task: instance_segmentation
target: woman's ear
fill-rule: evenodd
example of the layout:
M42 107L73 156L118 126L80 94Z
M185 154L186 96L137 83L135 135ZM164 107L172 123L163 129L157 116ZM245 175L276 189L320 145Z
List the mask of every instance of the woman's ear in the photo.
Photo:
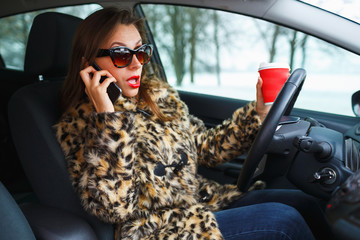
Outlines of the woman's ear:
M89 64L88 60L84 57L82 57L81 62L82 69L83 68L85 68L89 66Z

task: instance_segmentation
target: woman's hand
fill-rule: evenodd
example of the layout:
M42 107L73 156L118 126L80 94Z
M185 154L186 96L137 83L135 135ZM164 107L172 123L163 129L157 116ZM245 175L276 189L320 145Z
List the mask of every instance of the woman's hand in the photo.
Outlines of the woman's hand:
M97 71L91 66L89 66L84 69L80 71L80 75L85 85L85 91L90 100L98 113L107 112L114 112L114 107L107 93L107 89L111 82L116 82L116 79L106 70ZM100 80L102 76L108 77L100 84Z
M264 102L262 91L262 84L263 82L261 78L259 76L256 86L256 110L258 114L259 115L262 122L263 122L265 118L271 107L271 105L265 105Z

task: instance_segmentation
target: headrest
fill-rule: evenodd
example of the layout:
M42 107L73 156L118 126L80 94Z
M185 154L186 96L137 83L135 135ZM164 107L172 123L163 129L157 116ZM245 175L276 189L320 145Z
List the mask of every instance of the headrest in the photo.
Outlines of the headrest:
M70 15L54 12L46 12L35 17L30 32L26 50L24 67L24 71L32 75L42 75L45 77L55 77L66 76L70 60L73 39L76 31L82 19Z

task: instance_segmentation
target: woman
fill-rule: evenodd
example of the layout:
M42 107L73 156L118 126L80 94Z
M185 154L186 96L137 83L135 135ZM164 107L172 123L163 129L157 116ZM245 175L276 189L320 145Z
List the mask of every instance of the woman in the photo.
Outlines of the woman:
M200 176L196 173L198 165L214 166L246 152L249 148L256 135L262 119L266 116L268 110L263 103L261 92L261 80L257 85L257 103L253 102L234 112L233 117L214 129L207 130L202 121L193 116L189 115L187 107L179 98L178 93L166 83L154 77L147 76L143 67L150 59L152 48L145 43L143 22L133 17L131 12L114 8L107 8L96 12L82 22L75 37L70 69L62 91L62 104L64 113L56 127L57 137L65 154L74 188L79 194L85 209L106 222L116 224L117 237L121 239L219 239L264 238L311 239L312 235L301 217L294 209L281 204L269 203L224 211L220 211L240 197L241 194L234 185L221 185ZM120 97L112 102L106 90L114 82L122 91ZM101 77L105 77L104 82L100 81Z

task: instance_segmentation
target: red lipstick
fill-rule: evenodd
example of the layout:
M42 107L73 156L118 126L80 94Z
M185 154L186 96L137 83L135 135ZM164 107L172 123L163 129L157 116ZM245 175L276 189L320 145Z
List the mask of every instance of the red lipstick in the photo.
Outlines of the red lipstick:
M128 85L133 88L139 88L140 86L140 77L139 75L135 75L126 80Z

